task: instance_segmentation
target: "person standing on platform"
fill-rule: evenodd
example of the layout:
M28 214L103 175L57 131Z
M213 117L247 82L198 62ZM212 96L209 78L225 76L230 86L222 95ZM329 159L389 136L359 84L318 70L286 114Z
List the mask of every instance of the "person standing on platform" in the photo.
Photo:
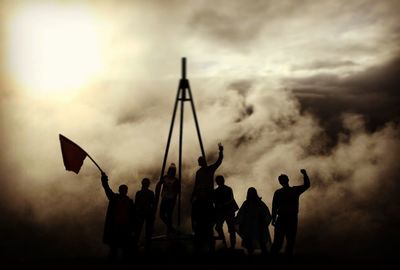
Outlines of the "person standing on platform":
M174 175L176 175L176 165L172 162L169 168L166 175L162 177L161 181L157 184L162 186L161 196L160 211L160 217L162 221L166 224L167 228L167 232L170 233L175 232L172 223L173 212L176 202L177 197L179 193L180 184L178 178Z
M275 232L274 239L271 250L272 254L274 255L278 254L282 247L284 239L286 237L286 246L285 253L288 258L292 258L297 231L299 203L299 196L310 187L310 180L305 169L299 171L302 173L304 181L303 185L290 187L289 184L289 179L287 175L281 174L278 178L279 182L283 187L275 191L272 204L272 223L275 227Z
M250 187L247 192L246 199L240 208L236 217L236 222L238 226L238 232L241 237L243 241L242 244L247 250L249 255L253 254L256 248L262 249L261 250L264 255L268 253L267 246L271 241L268 227L271 221L271 214L267 206L258 195L257 191L254 187Z
M155 197L154 192L149 189L150 184L150 180L148 178L144 178L141 182L142 186L141 190L137 191L135 198L136 212L135 244L137 245L140 237L143 225L145 224L145 249L149 248L151 244L151 239L153 232L154 221L155 211Z
M118 254L119 250L122 250L122 255L123 261L127 259L130 249L132 248L133 242L132 234L134 229L135 209L133 201L127 196L128 188L126 185L119 185L119 193L114 193L108 183L108 177L103 171L101 178L102 185L109 202L106 214L104 229L103 240L105 244L109 245L110 249L109 258L111 262L116 262L118 259Z
M196 173L195 182L191 198L192 206L192 226L194 233L194 242L196 250L200 251L204 245L207 246L208 251L213 252L215 247L214 230L213 230L215 222L215 209L213 204L214 176L215 172L221 164L223 159L223 147L221 143L218 144L219 154L217 161L213 164L207 165L206 161L203 156L198 158L198 163L200 167Z
M230 236L230 245L231 249L235 249L236 242L235 221L235 213L239 208L234 198L233 192L231 187L225 185L225 180L222 175L218 175L215 180L218 186L214 191L214 201L216 212L216 224L215 229L218 234L218 238L222 240L226 249L227 245L223 230L223 225L225 221L228 227L228 231Z

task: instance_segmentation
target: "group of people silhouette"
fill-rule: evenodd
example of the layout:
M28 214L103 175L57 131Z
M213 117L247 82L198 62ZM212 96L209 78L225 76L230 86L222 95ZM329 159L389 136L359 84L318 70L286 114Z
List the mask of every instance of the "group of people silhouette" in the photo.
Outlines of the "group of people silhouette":
M263 254L270 252L273 256L279 253L286 237L285 255L292 257L295 242L298 222L299 196L311 186L306 170L300 169L305 183L299 186L290 186L288 176L284 174L279 175L278 180L282 187L274 192L272 203L272 214L253 186L248 188L246 199L240 208L236 202L232 188L226 185L224 176L218 175L214 178L215 172L222 163L223 159L223 145L218 143L219 155L215 163L208 166L203 156L198 158L199 168L196 173L194 187L190 198L191 206L191 215L194 249L198 252L213 252L215 248L215 240L222 240L223 247L228 248L223 229L225 221L228 228L231 251L236 249L236 233L241 237L243 246L249 254L253 254L255 249L260 249ZM128 188L125 184L119 186L119 193L114 193L108 185L108 176L103 172L101 176L101 181L109 202L107 210L104 229L103 242L110 247L109 257L111 261L115 261L119 250L122 250L122 257L126 258L137 249L143 226L145 224L145 249L150 248L158 202L157 197L161 192L161 199L159 215L167 228L167 235L176 231L172 224L173 211L180 189L180 184L176 174L176 165L172 162L166 174L156 185L156 194L149 189L150 179L144 178L141 182L141 189L136 192L134 201L127 196ZM271 241L269 230L270 223L274 226L274 241ZM217 233L217 237L214 236L214 229ZM214 180L217 186L214 190ZM267 246L272 243L270 250Z

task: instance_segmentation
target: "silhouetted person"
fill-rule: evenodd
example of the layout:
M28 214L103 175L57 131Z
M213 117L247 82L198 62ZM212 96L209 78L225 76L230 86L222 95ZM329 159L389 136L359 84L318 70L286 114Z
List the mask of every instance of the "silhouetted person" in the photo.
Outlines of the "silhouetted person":
M162 177L161 181L156 185L162 185L161 197L160 212L160 217L162 221L166 224L168 233L174 232L175 230L172 225L172 220L173 212L180 187L178 178L176 176L176 165L172 162L169 168L166 175Z
M138 244L142 229L144 222L145 224L145 247L146 249L150 247L151 239L153 231L154 220L155 210L155 196L153 191L149 190L150 182L149 178L144 178L141 182L142 185L141 190L137 191L135 198L136 214L135 239L135 244Z
M135 210L133 201L127 196L128 188L126 185L119 185L119 193L114 193L109 186L108 181L108 176L104 173L102 173L101 178L102 185L104 189L109 202L106 215L103 238L104 243L110 246L110 250L109 257L110 261L115 262L117 261L118 252L121 248L122 252L123 260L126 260L133 243L132 232L133 234L134 224Z
M223 158L223 147L221 143L218 144L219 151L219 155L217 161L213 164L208 166L203 156L198 157L198 164L200 167L196 173L195 183L192 194L191 198L192 202L200 200L208 201L212 201L214 186L214 176L215 172L222 162Z
M268 207L261 199L262 198L258 196L257 191L254 187L250 187L247 192L246 199L240 208L237 215L236 220L238 227L239 234L243 240L242 244L247 250L250 255L253 254L254 250L258 247L260 248L263 254L267 254L267 243L270 242L270 236L268 226L271 221L271 214Z
M228 227L228 231L230 235L230 241L231 249L234 249L236 244L235 218L235 213L239 208L234 198L233 192L231 187L225 185L225 180L222 175L218 175L215 180L218 186L214 191L214 201L216 213L216 224L215 229L217 232L219 237L223 242L224 246L227 247L227 245L224 234L223 229L223 225L225 221Z
M213 229L215 221L215 209L213 203L214 177L215 172L222 162L223 158L223 147L219 142L219 156L217 160L214 164L208 166L203 156L198 158L198 163L200 167L197 171L196 174L195 182L191 198L192 206L192 225L194 233L195 248L199 251L204 243L206 243L210 252L214 251L215 242Z
M289 179L287 175L283 174L278 177L279 182L283 187L277 190L276 190L273 197L272 210L272 223L275 227L275 232L273 244L271 250L273 254L278 254L282 247L285 236L286 238L286 244L285 253L289 258L293 255L293 251L296 237L298 220L299 200L299 196L310 187L310 181L305 169L301 169L302 175L303 173L304 181L303 185L290 187L289 184Z

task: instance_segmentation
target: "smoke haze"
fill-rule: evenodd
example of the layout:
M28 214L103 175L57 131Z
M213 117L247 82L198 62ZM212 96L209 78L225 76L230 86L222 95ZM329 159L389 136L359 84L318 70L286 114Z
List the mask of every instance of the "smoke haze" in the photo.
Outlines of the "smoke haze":
M400 7L397 1L335 1L304 1L295 5L290 1L255 1L250 5L244 1L223 1L218 9L207 0L189 6L177 0L167 5L160 0L147 3L99 1L96 5L78 1L67 4L62 1L50 4L43 1L29 3L4 1L2 10L10 11L2 19L1 76L1 143L0 180L1 248L4 258L68 256L97 256L108 251L101 241L107 199L101 186L99 171L87 159L78 175L64 170L58 137L59 132L74 141L89 153L107 173L113 190L123 183L129 186L128 195L132 197L139 188L141 178L151 178L153 190L159 177L180 73L180 57L188 56L188 72L208 162L217 158L217 142L223 142L226 157L216 173L224 175L239 205L244 201L247 189L253 185L270 209L274 190L280 187L277 178L282 172L288 174L291 186L302 184L300 169L306 168L311 178L311 189L302 195L300 202L300 217L296 252L303 253L357 256L362 258L394 255L398 252L399 202L398 191L400 140L399 117L399 63L400 26L397 17ZM91 78L73 89L57 86L51 91L43 90L44 81L35 88L18 75L21 67L31 71L40 65L31 59L19 62L21 53L12 41L31 42L34 49L38 37L27 35L21 17L25 9L65 14L80 25L75 9L95 20L104 68ZM187 207L200 150L191 112L187 105L185 112L183 176L183 205ZM178 153L176 125L168 162L177 162ZM184 229L190 230L190 209L183 207ZM86 59L71 55L77 69ZM39 61L46 61L46 55L42 55ZM157 233L163 232L158 223Z

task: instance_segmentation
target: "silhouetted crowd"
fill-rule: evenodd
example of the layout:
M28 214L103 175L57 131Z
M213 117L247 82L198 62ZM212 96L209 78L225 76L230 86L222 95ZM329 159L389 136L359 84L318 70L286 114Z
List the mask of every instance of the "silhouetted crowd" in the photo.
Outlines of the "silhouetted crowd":
M223 161L223 146L218 143L219 155L215 163L208 165L203 155L197 159L199 167L196 173L194 186L190 199L192 208L191 215L194 248L197 253L214 253L216 240L221 240L224 248L232 250L236 249L236 233L242 240L242 245L250 256L257 249L261 250L262 254L276 255L281 251L285 238L286 242L284 254L290 258L293 254L298 222L299 196L310 187L310 181L305 169L300 170L304 179L303 185L297 186L289 186L289 179L286 174L279 175L278 180L282 187L275 191L272 202L272 214L253 186L248 188L246 199L240 208L236 202L232 188L226 185L224 177L220 175L214 177L216 171ZM122 250L122 258L128 258L130 254L137 251L143 227L145 227L144 238L144 247L147 251L151 246L155 217L158 205L158 197L162 196L159 211L160 219L165 223L168 235L176 233L172 220L175 204L180 192L180 185L179 180L176 176L176 165L172 162L166 173L156 185L156 193L149 189L151 180L144 178L141 182L141 189L136 192L134 201L127 196L128 189L127 185L119 185L119 193L114 193L108 185L108 176L103 172L101 176L101 181L109 202L106 214L103 238L104 243L110 247L109 259L116 262L118 252ZM227 243L223 229L224 222L227 224L229 236L229 248ZM269 230L270 223L274 226L274 238L272 242ZM218 185L214 189L214 182ZM217 236L213 235L215 229Z

